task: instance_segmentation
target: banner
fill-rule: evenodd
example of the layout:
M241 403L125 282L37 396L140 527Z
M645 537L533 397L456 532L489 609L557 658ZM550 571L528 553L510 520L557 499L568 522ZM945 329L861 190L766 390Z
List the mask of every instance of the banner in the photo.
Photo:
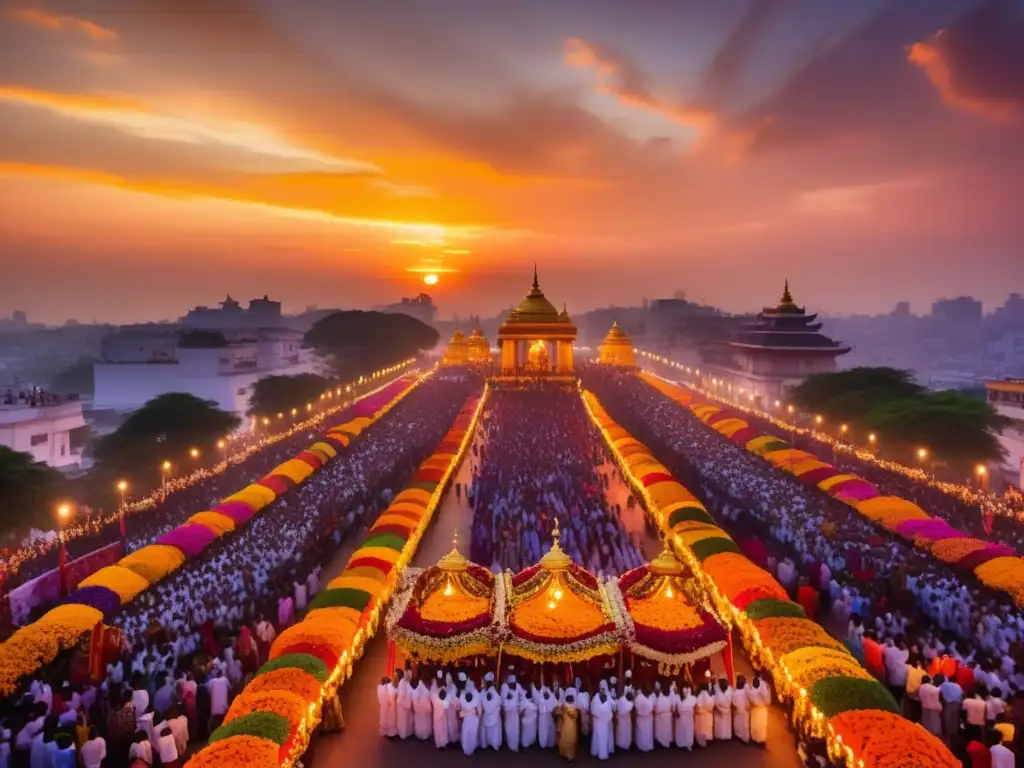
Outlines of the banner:
M10 616L14 626L20 626L26 623L31 612L36 606L54 604L60 600L60 570L58 568L49 571L36 578L10 591L6 598L9 605ZM115 563L121 556L121 542L116 542L69 562L64 569L68 592L74 590L80 582L99 569Z

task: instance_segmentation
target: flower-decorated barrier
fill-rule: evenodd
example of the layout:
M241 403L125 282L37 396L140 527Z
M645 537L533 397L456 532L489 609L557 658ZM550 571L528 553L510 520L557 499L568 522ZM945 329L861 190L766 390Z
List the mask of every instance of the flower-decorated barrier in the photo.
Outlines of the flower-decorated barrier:
M665 550L649 564L626 572L617 580L611 579L606 586L610 599L619 606L619 614L624 618L625 644L633 654L675 667L679 667L713 655L727 646L726 631L709 608L698 606L689 597L682 566L666 543Z
M514 575L505 573L506 613L502 628L504 652L537 663L577 663L599 656L615 654L620 648L624 622L617 604L612 602L604 586L589 572L573 563L560 547L558 526L556 521L553 545L537 564Z
M470 396L432 456L423 463L408 487L398 494L369 531L363 545L352 554L343 572L310 602L306 618L281 632L270 648L270 660L234 700L222 726L211 736L211 744L188 761L191 768L225 768L223 761L239 754L263 768L294 765L306 750L310 736L323 719L338 717L337 690L350 676L368 641L374 636L379 621L471 441L476 422L487 395L486 389L482 396ZM424 468L445 467L435 481L425 479Z
M408 655L421 660L446 663L473 656L491 656L496 653L498 644L497 617L504 615L504 580L496 577L487 569L469 562L455 548L436 565L426 569L406 569L388 613L387 627L389 638Z
M1014 548L978 539L949 525L946 521L929 515L913 502L898 497L881 495L875 486L854 475L846 474L805 451L794 449L774 436L758 435L739 444L781 469L856 509L863 516L957 569L970 572L988 587L1006 591L1019 606L1024 606L1024 558L1018 557ZM645 371L640 377L666 396L688 409L700 420L728 438L737 421L743 421L742 412L729 410L714 404L697 401L692 393Z
M917 768L952 767L960 764L946 748L936 749L936 740L920 726L898 717L898 706L888 690L862 667L842 645L817 624L806 617L802 608L791 600L775 579L731 547L706 542L732 541L716 524L700 502L640 443L614 422L591 392L582 393L587 410L615 456L624 476L644 503L648 514L664 533L685 565L694 573L720 617L737 628L753 664L770 671L780 698L791 703L793 720L808 733L825 739L832 757L844 760L849 768L901 764L869 761L873 753L864 742L852 747L837 728L867 729L882 716L901 721L900 731L906 752L927 757L912 764Z
M156 541L122 558L117 564L100 569L81 582L63 603L37 621L22 628L0 646L0 695L8 695L15 690L18 680L52 661L58 653L75 644L104 618L109 618L140 593L198 555L220 536L227 535L277 498L278 494L261 480L226 499L213 510L200 512ZM358 400L354 420L328 430L322 440L329 441L338 430L346 430L345 435L357 435L397 403L423 378L406 374ZM303 452L300 457L310 453L311 459L294 458L271 472L267 477L284 477L290 489L314 472L313 464L321 461L313 452ZM81 621L73 625L79 629L73 641L69 641L67 631L53 639L55 628L65 630L69 625L62 620L75 605L91 612L96 618L87 624ZM87 614L77 613L78 619Z

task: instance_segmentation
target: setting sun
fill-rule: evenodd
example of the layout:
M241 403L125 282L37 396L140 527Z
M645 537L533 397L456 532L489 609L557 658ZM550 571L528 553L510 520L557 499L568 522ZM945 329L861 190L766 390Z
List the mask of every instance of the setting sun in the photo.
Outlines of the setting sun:
M433 286L437 284L439 280L438 275L433 273L429 273L423 276L423 282L427 285Z

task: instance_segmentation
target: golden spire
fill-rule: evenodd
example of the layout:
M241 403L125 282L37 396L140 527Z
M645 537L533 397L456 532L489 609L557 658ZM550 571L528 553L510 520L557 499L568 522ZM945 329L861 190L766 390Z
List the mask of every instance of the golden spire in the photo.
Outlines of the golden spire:
M791 295L788 283L788 278L786 278L784 286L784 291L779 304L780 307L792 307L796 305Z
M453 546L452 550L439 561L438 566L442 571L449 572L458 572L465 571L468 567L468 561L458 552L458 530L456 529L453 534L452 544Z
M552 533L553 541L552 548L540 559L540 565L547 570L552 571L557 571L566 569L572 562L571 558L560 548L560 531L558 519L556 517L554 529Z
M681 574L683 569L681 564L670 547L667 537L663 540L663 547L661 553L650 563L649 567L652 573L661 576L677 576Z
M532 288L535 291L539 291L539 284L537 268L536 262L535 261Z

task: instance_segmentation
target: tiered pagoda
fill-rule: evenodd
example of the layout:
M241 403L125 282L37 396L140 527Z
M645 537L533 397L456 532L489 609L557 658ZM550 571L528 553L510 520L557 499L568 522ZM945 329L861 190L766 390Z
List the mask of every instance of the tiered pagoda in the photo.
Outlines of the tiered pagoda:
M780 301L776 306L763 308L753 321L741 327L732 338L707 351L702 372L707 380L703 383L723 390L723 395L767 408L776 400L785 398L788 390L814 374L833 372L837 369L836 359L852 349L821 333L822 324L814 313L809 314L793 300L787 280Z
M469 360L469 345L464 335L457 329L453 334L444 353L442 360L442 365L465 365Z
M573 343L577 336L577 328L572 322L565 307L560 313L540 289L537 272L535 267L532 289L525 299L512 311L499 329L498 342L501 352L501 370L504 375L573 374Z
M613 323L604 340L599 346L599 362L603 364L630 367L635 367L634 351L632 343L629 337L616 322Z

